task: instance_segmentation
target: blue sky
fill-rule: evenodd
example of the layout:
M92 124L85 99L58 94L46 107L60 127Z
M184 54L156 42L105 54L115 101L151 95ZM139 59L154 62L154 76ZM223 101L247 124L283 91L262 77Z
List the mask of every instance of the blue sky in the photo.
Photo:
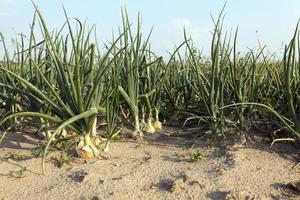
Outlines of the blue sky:
M146 0L84 0L41 0L36 2L50 28L57 28L61 26L65 20L62 9L63 4L70 16L77 17L82 20L87 19L88 24L96 24L99 40L106 41L110 39L112 29L116 30L121 23L121 6L126 5L130 18L135 21L139 11L143 18L143 29L146 34L154 25L154 30L151 39L152 46L155 51L160 54L165 54L165 50L172 50L175 44L178 44L183 41L183 27L185 27L194 40L195 45L208 53L209 49L212 27L211 12L215 17L221 9L225 1L221 0ZM287 43L292 34L296 24L300 16L300 0L228 0L225 12L225 27L227 30L234 29L239 25L239 34L238 45L240 50L248 48L256 48L258 45L257 38L272 51L281 52L283 43ZM0 0L0 31L7 39L12 38L19 33L28 33L29 27L33 14L33 6L30 0Z

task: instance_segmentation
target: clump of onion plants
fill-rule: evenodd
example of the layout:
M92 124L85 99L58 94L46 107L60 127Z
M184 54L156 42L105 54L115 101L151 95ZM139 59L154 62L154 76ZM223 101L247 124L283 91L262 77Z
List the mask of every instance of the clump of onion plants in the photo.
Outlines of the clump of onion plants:
M2 120L1 124L10 119L17 117L36 117L52 124L53 130L44 150L44 158L46 155L51 144L55 139L66 127L76 134L78 139L76 148L79 156L88 158L99 154L98 148L95 145L92 134L95 129L95 122L99 113L103 110L101 105L105 100L105 96L103 92L103 87L105 83L104 75L114 60L114 57L110 57L112 51L115 43L111 44L104 55L100 56L97 50L96 44L91 42L91 36L93 29L87 30L79 20L75 19L76 29L72 26L72 23L66 14L66 23L63 28L67 29L67 35L62 35L60 30L57 34L50 32L39 10L36 9L37 20L38 20L43 37L43 51L41 60L34 59L34 55L29 54L38 46L31 43L27 50L20 52L28 58L27 62L30 63L30 70L36 72L44 87L40 87L30 81L21 76L23 75L12 70L5 65L0 66L0 71L19 83L20 89L18 85L13 85L15 91L20 94L19 90L26 89L27 96L32 97L41 103L39 111L31 110L30 111L13 113ZM49 76L42 71L46 66L52 66L49 70L53 75ZM43 170L44 168L44 160L43 158ZM118 55L122 50L117 52Z
M149 46L150 33L145 41L143 41L141 30L141 25L140 16L138 19L136 34L133 33L132 27L129 21L128 16L126 10L122 12L123 14L123 34L119 41L120 47L125 49L118 56L119 65L120 67L119 72L120 84L118 87L118 89L130 110L131 115L134 119L134 131L133 133L134 137L143 137L142 127L140 126L141 118L140 120L141 110L145 112L145 107L141 109L141 107L146 105L146 109L149 113L148 118L148 122L146 125L146 132L154 132L155 130L152 124L152 108L153 104L149 101L150 95L155 92L154 85L149 84L150 75L148 71L150 70L155 63L159 61L159 58L151 62L151 57L148 50ZM143 99L146 104L142 105Z

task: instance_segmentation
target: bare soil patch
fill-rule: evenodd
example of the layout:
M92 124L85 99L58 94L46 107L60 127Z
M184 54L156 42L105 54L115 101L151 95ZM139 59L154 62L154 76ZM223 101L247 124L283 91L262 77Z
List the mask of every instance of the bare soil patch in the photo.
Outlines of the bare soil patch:
M300 167L293 168L299 161L299 150L290 143L279 143L270 148L270 143L260 135L249 133L248 141L243 143L227 137L226 143L211 148L205 138L197 137L197 129L181 129L168 127L163 133L147 135L144 141L137 142L130 140L117 141L112 143L109 152L102 155L99 159L85 160L75 159L69 164L59 169L53 159L60 153L54 152L47 157L47 173L44 177L41 172L41 158L32 158L31 153L40 143L34 135L11 133L0 148L0 199L144 199L226 199L239 199L239 195L246 193L253 196L257 199L264 197L268 199L300 199L300 192L289 183L294 182L294 186L300 181ZM16 154L22 157L12 157Z

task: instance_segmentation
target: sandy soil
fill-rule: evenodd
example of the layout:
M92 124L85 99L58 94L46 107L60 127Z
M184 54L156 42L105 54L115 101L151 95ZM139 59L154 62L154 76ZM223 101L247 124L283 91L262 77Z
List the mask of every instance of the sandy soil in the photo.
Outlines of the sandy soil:
M181 130L169 128L165 133L147 136L145 140L139 143L128 140L111 143L110 151L98 159L86 160L74 159L71 164L58 168L53 160L59 153L52 153L48 156L46 176L41 175L41 158L31 158L31 150L40 143L32 134L10 134L8 139L0 146L0 199L120 199L224 199L226 195L244 192L267 197L271 199L300 199L299 193L287 185L292 181L300 181L300 167L293 169L299 158L299 153L295 147L290 144L277 144L271 149L267 139L256 135L251 135L250 139L244 144L228 139L226 145L216 148L210 148L204 138L194 137L196 130ZM19 161L8 157L12 152L24 155ZM201 160L192 163L192 155L201 157L203 155Z

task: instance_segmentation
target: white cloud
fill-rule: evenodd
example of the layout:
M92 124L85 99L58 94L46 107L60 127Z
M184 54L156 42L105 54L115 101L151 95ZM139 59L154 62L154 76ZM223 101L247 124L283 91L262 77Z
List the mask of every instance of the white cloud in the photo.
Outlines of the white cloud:
M188 18L181 17L179 18L175 18L170 20L165 24L160 26L155 29L158 34L155 35L155 40L151 43L158 49L164 49L161 52L165 50L173 51L175 46L177 46L184 41L184 27L188 37L191 37L195 46L199 48L200 50L204 49L209 49L209 43L211 36L210 29L207 24L202 24L201 21L192 20ZM166 55L168 58L168 54L164 53L160 53Z
M189 28L191 25L191 21L189 19L181 18L177 18L179 19L175 19L171 21L171 26L172 24L173 28L178 29Z
M186 32L190 35L195 39L202 37L204 36L202 35L208 35L210 30L208 27L203 27L201 24L197 23L185 18L180 18L172 20L171 21L170 23L172 25L168 28L170 29L177 34L181 34L179 35L183 36L183 30L185 27Z

